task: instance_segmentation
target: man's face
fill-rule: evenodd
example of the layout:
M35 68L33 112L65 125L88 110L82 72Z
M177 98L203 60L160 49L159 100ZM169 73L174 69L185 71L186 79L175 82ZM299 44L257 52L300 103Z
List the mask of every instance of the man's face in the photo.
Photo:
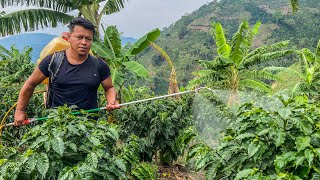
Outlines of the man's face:
M79 56L83 56L88 54L90 50L91 46L93 42L93 32L90 30L84 28L84 27L77 25L75 26L74 27L73 32L70 32L69 35L69 39L70 45L72 50L78 54Z

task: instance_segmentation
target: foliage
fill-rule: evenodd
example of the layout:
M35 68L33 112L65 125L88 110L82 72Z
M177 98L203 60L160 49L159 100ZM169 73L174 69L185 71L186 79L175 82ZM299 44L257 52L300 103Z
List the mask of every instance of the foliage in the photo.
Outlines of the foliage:
M318 0L299 0L299 10L294 16L289 5L289 0L271 0L267 1L257 0L253 1L247 0L235 1L225 0L209 2L192 13L187 14L177 21L164 29L155 43L162 47L170 56L175 66L179 86L186 86L193 77L189 73L199 69L199 65L195 60L212 60L216 54L214 41L208 32L211 26L212 21L221 23L225 31L226 39L231 39L236 32L239 25L245 18L252 27L258 21L262 22L259 33L253 42L253 48L281 41L290 40L289 47L294 47L294 49L311 48L316 44L320 37L318 32L320 13L319 9L320 5ZM153 63L154 59L158 59L159 55L150 48L138 55L139 62L145 65L149 71L152 81L145 83L157 94L164 94L167 90L167 84L169 84L170 71L165 63L159 64ZM270 66L270 63L275 66L288 67L297 61L290 56L288 57L274 60L269 62L267 66L263 65L257 64L260 68ZM186 33L181 40L179 37L179 33L183 29Z
M5 49L4 47L0 46L0 58L1 56L0 65L0 98L1 96L0 105L0 113L1 123L8 123L13 122L13 112L7 112L11 107L15 105L23 82L25 82L32 72L34 68L34 65L31 61L31 53L32 49L27 47L21 52L13 46L9 49ZM18 129L10 127L4 129L2 134L3 144L8 147L17 145L23 134L26 132L28 128L24 127ZM41 95L37 94L32 97L30 101L29 105L26 110L29 116L42 116L44 113L44 109ZM4 117L6 113L8 113L8 117Z
M281 42L264 46L251 50L253 40L258 31L261 24L260 22L256 23L251 30L247 21L243 21L238 30L233 37L230 44L227 42L224 31L220 23L212 23L212 27L211 32L216 44L218 56L213 61L198 61L205 69L194 72L197 77L189 83L188 87L193 87L205 84L208 86L216 88L225 88L231 91L228 104L232 104L239 101L238 94L238 89L247 87L260 91L271 93L271 89L270 86L262 81L266 79L272 80L276 80L276 76L265 71L248 69L253 65L272 60L286 56L292 52L292 50L282 50L282 48L288 45L288 42Z
M92 21L97 28L97 33L99 38L99 28L102 16L102 15L107 14L111 14L120 11L124 6L125 0L108 0L107 1L102 8L99 3L106 1L106 0L74 0L70 1L52 0L44 0L40 1L36 0L31 0L26 2L23 0L1 0L0 3L2 8L10 6L17 5L23 6L23 5L35 7L37 8L26 9L13 12L0 16L0 32L2 36L12 34L19 33L23 31L33 31L39 29L39 26L44 27L57 27L58 22L66 24L74 17L66 13L75 10L79 10L79 14Z
M110 67L112 76L113 83L118 91L122 87L125 82L125 80L128 75L127 73L130 72L136 75L144 78L148 78L148 71L140 64L136 61L133 60L133 57L142 51L161 34L158 28L150 32L145 35L132 45L127 44L126 46L122 47L121 44L120 34L115 26L109 26L104 31L105 36L104 37L104 42L98 39L94 42L92 46L92 50L101 57L105 59Z
M149 163L142 162L144 163L142 163L132 171L132 173L136 179L141 180L147 180L145 179L151 180L155 180L156 178L157 173L157 169L156 166L148 164Z
M272 111L254 107L252 104L244 104L240 109L237 119L232 126L224 131L225 135L221 139L220 144L215 150L202 143L192 146L188 155L188 159L195 158L196 171L203 168L206 170L206 179L221 179L225 178L238 179L310 179L319 177L320 158L320 140L319 123L320 113L319 108L320 104L310 101L305 96L300 96L293 99L286 99L279 97L283 104L282 108Z
M32 48L28 47L24 48L23 52L19 52L19 50L13 46L12 46L10 50L7 49L2 46L0 46L0 84L2 87L7 86L12 86L16 84L21 84L21 83L26 81L26 80L32 72L34 68L34 64L32 64L31 60L31 56Z
M1 159L1 177L5 179L71 179L76 178L93 179L102 179L100 178L114 179L118 177L125 178L126 167L123 160L115 156L116 148L116 142L119 137L118 128L114 125L109 125L104 118L98 121L92 120L88 114L76 117L70 114L72 109L64 107L60 107L56 110L52 110L47 121L40 125L38 125L25 134L20 144L21 148L23 146L27 148L22 154L18 153L8 159Z
M294 75L296 76L298 81L291 90L291 95L294 96L298 95L305 94L310 98L316 97L319 95L320 75L320 39L314 53L309 50L310 49L304 48L301 50L296 52L300 58L301 60L300 66L300 70L294 69L290 67L289 68L277 67L271 67L265 68L266 70L277 71L281 71L287 73L285 74Z
M153 156L160 150L160 164L167 164L171 165L174 160L176 160L179 155L182 155L187 145L195 134L192 128L193 122L191 115L191 97L183 100L172 100L174 99L158 100L153 102L141 104L132 105L115 112L114 116L123 131L121 135L122 139L127 139L131 134L135 134L137 136L143 141L141 151L141 158L145 160L151 161Z

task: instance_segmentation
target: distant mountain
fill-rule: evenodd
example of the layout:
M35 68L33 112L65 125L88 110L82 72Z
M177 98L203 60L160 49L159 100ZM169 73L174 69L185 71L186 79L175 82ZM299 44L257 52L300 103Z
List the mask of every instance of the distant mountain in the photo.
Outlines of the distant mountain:
M0 39L0 45L1 45L8 49L13 45L21 51L24 47L28 46L33 48L32 55L32 61L35 62L39 57L40 53L45 46L54 38L58 36L42 33L22 33L24 34L20 34L7 37ZM122 43L124 45L129 42L131 44L137 41L136 39L129 37L121 37Z
M0 45L1 45L8 49L13 45L20 50L21 50L25 47L28 46L33 48L32 55L32 61L35 62L39 57L40 53L44 46L54 38L57 36L41 33L22 33L24 34L20 34L7 37L0 39Z
M121 37L122 46L123 45L124 45L128 43L131 43L132 44L136 42L137 40L137 39L130 37Z

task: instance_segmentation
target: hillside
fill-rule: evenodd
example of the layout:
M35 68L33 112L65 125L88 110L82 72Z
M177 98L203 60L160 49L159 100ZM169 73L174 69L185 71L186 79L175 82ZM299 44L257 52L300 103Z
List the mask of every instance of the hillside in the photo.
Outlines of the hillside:
M177 72L177 78L180 85L186 85L189 80L193 78L191 73L198 68L196 60L210 60L214 59L215 50L214 42L209 32L212 21L219 22L223 25L228 39L235 33L239 25L244 19L249 21L251 26L259 20L263 23L253 45L256 47L284 40L291 40L290 46L299 49L305 47L314 49L320 36L319 30L320 26L320 0L300 0L300 9L296 15L292 14L290 5L288 0L271 0L267 1L261 0L221 0L219 3L213 2L203 6L195 12L185 16L164 30L156 43L166 50L168 54L174 62ZM162 57L150 48L138 57L139 61L147 66L151 73L153 90L162 93L166 92L168 84L168 78L170 74L170 70ZM277 65L284 65L288 66L293 63L288 60L284 60L281 62L273 62Z

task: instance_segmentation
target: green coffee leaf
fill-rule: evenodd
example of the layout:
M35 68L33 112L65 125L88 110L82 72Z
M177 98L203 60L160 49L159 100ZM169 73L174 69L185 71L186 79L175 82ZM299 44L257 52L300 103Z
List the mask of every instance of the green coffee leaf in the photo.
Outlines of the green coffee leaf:
M65 150L65 146L63 140L59 137L54 138L51 142L51 143L53 150L61 156L63 156L64 150Z
M246 178L250 175L255 175L253 174L257 171L254 169L243 169L245 170L240 170L242 171L238 172L234 180L239 180L245 178Z
M47 154L43 153L39 153L41 154L38 154L37 159L37 165L36 165L38 172L43 176L41 177L45 179L45 178L49 168L49 160Z
M276 169L278 172L283 170L288 163L296 159L296 153L294 152L286 152L279 156L276 156L276 159L274 160L274 164L276 168Z
M310 137L306 136L307 137L297 137L295 142L297 150L300 151L305 149L305 148L310 146Z

